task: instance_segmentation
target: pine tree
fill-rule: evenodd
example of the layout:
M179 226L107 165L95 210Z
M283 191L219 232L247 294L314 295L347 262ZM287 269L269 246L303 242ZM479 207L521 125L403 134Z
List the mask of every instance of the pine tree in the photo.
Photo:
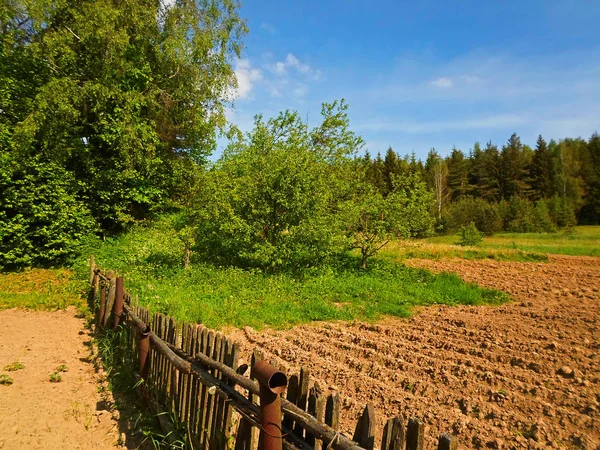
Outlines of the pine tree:
M500 159L500 193L502 198L509 199L514 196L518 196L525 195L530 187L526 181L528 173L526 161L523 152L523 146L518 136L514 132L505 146L503 146Z
M554 189L556 182L554 178L554 161L546 142L540 134L537 141L536 148L533 155L530 174L533 192L532 198L535 200L546 198L551 198L555 193Z
M464 153L455 147L453 147L451 155L446 160L448 171L448 184L451 191L452 200L456 200L467 195L469 188L469 183L468 179L469 171L469 161L465 157Z

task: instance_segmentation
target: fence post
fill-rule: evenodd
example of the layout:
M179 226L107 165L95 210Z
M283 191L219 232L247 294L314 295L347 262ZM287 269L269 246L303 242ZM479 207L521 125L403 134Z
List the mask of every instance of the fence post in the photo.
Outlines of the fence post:
M93 254L91 255L90 256L90 285L93 285L94 278L96 266L95 263L95 258Z
M259 450L282 450L282 444L283 435L281 425L281 420L282 416L280 395L285 391L287 384L287 377L283 372L279 371L265 361L258 361L252 368L252 373L259 383L260 389L260 414L261 428L259 442Z
M103 318L105 314L106 308L106 283L102 281L102 284L100 292L100 306L98 315L97 320L97 324L100 328L103 324Z
M115 299L113 307L113 330L116 330L120 322L123 310L124 294L124 281L123 277L118 277L116 280L116 286Z

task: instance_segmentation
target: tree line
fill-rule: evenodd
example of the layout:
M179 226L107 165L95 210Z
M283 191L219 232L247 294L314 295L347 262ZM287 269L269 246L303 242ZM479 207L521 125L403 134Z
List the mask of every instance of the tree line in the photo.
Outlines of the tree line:
M552 140L548 143L539 135L535 148L522 144L519 136L513 134L501 148L489 141L484 149L477 141L468 154L454 147L448 156L443 157L434 149L430 150L424 163L411 154L402 158L390 147L382 158L380 153L373 159L368 152L363 159L371 182L384 196L390 190L392 178L414 172L427 183L435 198L434 208L431 212L436 218L439 231L452 231L473 221L482 232L491 233L503 230L520 232L550 231L578 224L600 224L600 136L595 132L587 141L581 138L567 138L558 142Z

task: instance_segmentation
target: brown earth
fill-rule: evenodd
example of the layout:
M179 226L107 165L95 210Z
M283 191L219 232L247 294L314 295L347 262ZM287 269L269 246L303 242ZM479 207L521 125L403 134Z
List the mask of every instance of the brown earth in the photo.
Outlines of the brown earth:
M0 450L39 449L108 449L121 448L116 444L120 436L118 422L106 394L99 393L98 377L90 360L91 336L84 329L84 320L76 317L74 307L65 311L47 312L13 309L0 311L0 374L9 375L15 382L11 385L0 385ZM55 383L49 381L50 375L59 365L67 365L68 371L61 373L62 381ZM17 361L23 364L24 368L16 371L8 372L4 367Z
M267 330L260 332L248 328L235 334L247 355L258 345L268 359L274 359L295 373L300 366L308 367L322 386L339 391L343 397L342 429L349 434L367 402L373 402L378 413L378 431L380 435L384 419L397 415L422 417L427 425L427 448L433 448L434 439L441 432L451 432L460 438L461 448L600 448L600 310L600 258L551 256L548 263L531 263L455 260L409 260L408 265L458 273L465 280L510 292L513 302L500 306L423 307L410 319L387 319L377 324L359 323L320 323L302 326L285 331Z

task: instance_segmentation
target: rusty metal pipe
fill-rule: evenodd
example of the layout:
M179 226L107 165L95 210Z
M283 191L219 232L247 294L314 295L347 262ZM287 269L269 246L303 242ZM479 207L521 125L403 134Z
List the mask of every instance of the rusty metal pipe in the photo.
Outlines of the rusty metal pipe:
M252 368L252 376L257 379L260 387L259 395L260 397L260 415L261 427L259 441L259 450L282 450L282 437L283 437L281 424L282 416L280 395L285 391L287 384L287 376L282 372L278 370L265 361L258 361Z
M148 378L150 364L149 361L150 337L151 328L147 325L142 329L138 329L139 347L139 372L141 377L145 380Z
M116 280L116 284L115 299L113 307L113 330L116 330L120 322L123 311L124 297L124 281L123 277L118 277Z

